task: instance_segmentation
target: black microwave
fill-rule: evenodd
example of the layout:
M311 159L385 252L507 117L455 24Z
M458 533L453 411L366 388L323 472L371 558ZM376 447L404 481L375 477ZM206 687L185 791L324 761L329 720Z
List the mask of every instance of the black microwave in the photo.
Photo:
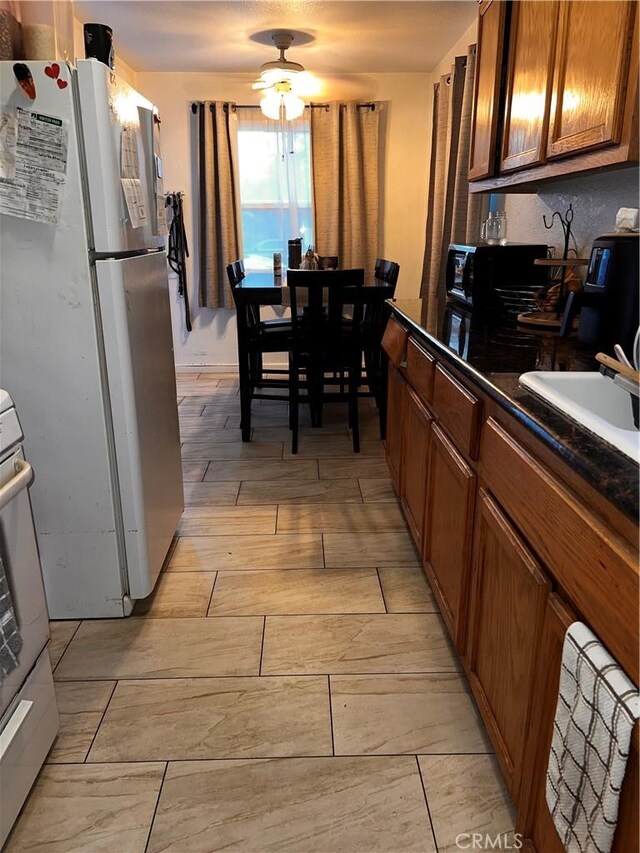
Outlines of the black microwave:
M449 297L475 310L504 310L508 313L516 313L523 310L531 310L528 303L533 303L535 293L547 282L547 267L534 265L535 258L547 258L547 246L543 244L527 244L511 243L506 245L472 244L450 244L448 251L446 270L446 289Z

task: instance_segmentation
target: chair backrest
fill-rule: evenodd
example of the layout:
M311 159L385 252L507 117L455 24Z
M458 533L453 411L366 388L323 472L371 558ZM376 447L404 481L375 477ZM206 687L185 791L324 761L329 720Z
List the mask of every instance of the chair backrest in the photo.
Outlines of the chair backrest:
M344 353L345 346L357 349L360 341L363 311L364 269L344 270L288 270L287 275L287 285L289 289L292 320L292 336L294 349L328 355Z
M226 270L236 309L236 314L238 334L243 340L257 333L261 318L259 306L249 302L244 297L243 289L238 287L246 276L245 272L244 261L240 259L227 265Z
M337 270L339 266L339 256L332 256L318 255L318 264L320 270Z
M242 259L238 259L227 265L226 269L229 282L231 289L233 290L235 286L241 282L245 277L245 271L244 262Z
M374 276L376 280L384 282L394 287L396 286L400 268L398 263L388 260L380 258L377 258L374 265Z

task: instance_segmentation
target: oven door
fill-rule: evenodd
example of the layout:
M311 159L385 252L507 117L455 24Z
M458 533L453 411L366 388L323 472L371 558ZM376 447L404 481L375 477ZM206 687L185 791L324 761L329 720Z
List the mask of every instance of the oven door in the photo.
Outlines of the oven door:
M23 644L18 655L19 665L0 684L1 716L22 685L48 640L48 616L28 489L33 476L30 466L24 460L21 448L0 463L0 551L16 618Z

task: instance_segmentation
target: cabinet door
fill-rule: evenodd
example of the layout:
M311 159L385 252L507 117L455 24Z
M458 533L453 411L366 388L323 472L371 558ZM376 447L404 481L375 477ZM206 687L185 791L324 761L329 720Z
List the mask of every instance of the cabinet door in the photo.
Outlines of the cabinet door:
M478 32L472 125L470 145L469 180L477 180L492 176L494 172L501 72L505 24L505 2L501 0L484 0L479 9Z
M408 523L418 550L422 552L423 532L427 487L431 415L411 388L407 385L406 394L402 462L402 503Z
M531 0L531 2L513 4L509 35L509 48L505 110L502 140L501 172L544 163L548 130L550 97L553 78L553 63L559 3L545 0Z
M401 465L404 411L405 383L399 371L389 363L388 382L388 398L386 441L386 457L392 480L397 493L401 494Z
M573 0L561 4L560 18L556 50L552 101L547 150L548 158L559 157L606 145L619 143L621 134L625 99L630 73L637 74L637 69L630 69L630 60L635 10L635 2L594 2L590 0Z
M469 658L470 682L491 737L506 780L514 801L518 802L525 738L529 717L533 677L549 584L529 550L493 499L482 488L479 493L476 534L474 548L471 635L469 641Z
M530 839L536 853L564 853L564 847L557 834L545 798L546 773L553 732L553 724L558 696L559 682L564 637L568 628L577 619L566 604L554 594L548 600L540 643L531 720L527 748L527 767L522 792L525 801L519 813L517 830ZM638 850L638 725L636 724L621 797L617 831L614 840L613 853L627 853Z
M450 633L460 654L464 654L465 650L470 550L471 546L475 492L475 474L442 430L434 423L432 427L429 460L428 494L424 530L423 556L428 577L434 590Z

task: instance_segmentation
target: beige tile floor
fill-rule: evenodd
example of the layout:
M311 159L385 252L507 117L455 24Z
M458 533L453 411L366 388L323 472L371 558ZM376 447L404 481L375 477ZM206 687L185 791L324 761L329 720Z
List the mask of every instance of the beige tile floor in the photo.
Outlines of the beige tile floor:
M321 434L303 425L298 457L291 456L285 406L275 401L254 402L253 443L243 446L238 432L238 379L213 373L179 375L178 393L187 504L176 542L154 592L128 619L52 623L51 653L61 715L61 731L8 843L7 851L143 853L213 851L229 853L401 853L454 853L458 833L506 834L513 831L513 812L467 684L422 571L387 474L374 410L365 400L361 407L363 453L354 456L341 407L328 407Z

